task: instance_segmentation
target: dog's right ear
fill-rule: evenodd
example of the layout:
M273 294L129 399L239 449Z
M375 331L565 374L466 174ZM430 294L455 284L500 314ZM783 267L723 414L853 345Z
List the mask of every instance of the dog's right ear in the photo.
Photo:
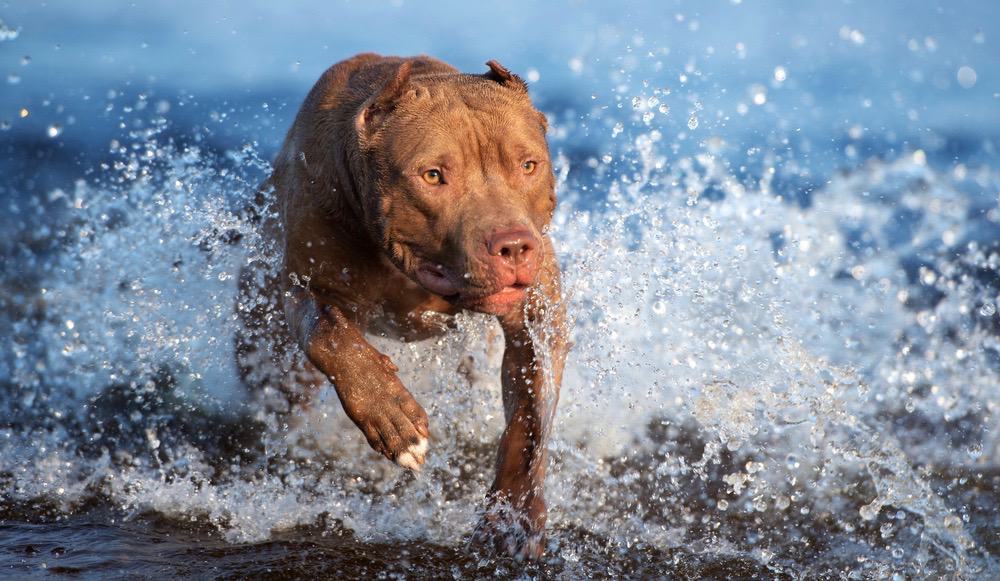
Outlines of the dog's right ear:
M519 76L511 72L505 67L495 60L491 60L486 63L490 70L482 76L486 78L494 81L502 85L524 93L528 93L528 87L525 81Z
M411 61L404 61L397 69L394 75L384 84L382 88L365 102L355 119L355 126L359 136L368 136L372 134L381 126L385 119L393 110L404 93L410 77L412 65Z

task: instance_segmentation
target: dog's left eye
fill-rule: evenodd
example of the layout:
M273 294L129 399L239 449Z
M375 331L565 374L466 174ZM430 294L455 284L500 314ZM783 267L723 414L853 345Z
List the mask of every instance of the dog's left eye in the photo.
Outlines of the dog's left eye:
M443 175L441 171L437 169L431 169L423 172L422 177L425 182L431 185L439 185L444 182Z
M529 160L521 164L521 167L525 174L532 174L535 170L537 166L537 162Z

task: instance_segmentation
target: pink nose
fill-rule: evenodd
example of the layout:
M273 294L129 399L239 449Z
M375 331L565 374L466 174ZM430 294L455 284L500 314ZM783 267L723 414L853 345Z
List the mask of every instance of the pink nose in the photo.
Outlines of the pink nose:
M495 232L487 241L487 249L490 256L515 268L522 267L529 267L535 255L538 244L538 239L528 231L523 229Z

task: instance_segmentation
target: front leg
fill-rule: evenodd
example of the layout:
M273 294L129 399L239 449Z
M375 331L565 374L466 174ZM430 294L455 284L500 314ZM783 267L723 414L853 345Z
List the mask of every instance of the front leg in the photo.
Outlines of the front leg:
M325 374L333 384L346 413L362 431L371 447L391 460L411 470L419 470L427 451L429 434L427 414L398 379L397 368L389 357L381 353L369 344L358 325L348 319L340 309L302 287L293 287L286 293L285 312L290 331L312 364Z
M544 531L547 515L544 493L544 483L547 461L547 445L558 400L563 369L568 348L565 308L561 300L557 264L549 252L550 259L543 265L538 284L532 288L524 309L500 318L505 337L505 351L502 364L503 402L507 424L499 445L495 479L488 498L489 510L477 530L475 537L476 541L489 543L519 559L540 557L544 550Z

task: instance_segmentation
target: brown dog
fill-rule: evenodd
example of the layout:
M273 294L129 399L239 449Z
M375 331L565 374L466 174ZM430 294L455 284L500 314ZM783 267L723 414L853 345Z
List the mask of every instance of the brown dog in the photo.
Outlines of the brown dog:
M555 182L545 138L546 120L531 104L525 83L493 60L484 75L462 74L443 62L426 57L400 58L361 54L328 69L311 90L290 129L269 181L276 194L277 215L262 226L283 255L283 269L276 280L248 270L243 277L246 328L237 352L246 377L279 385L293 397L306 400L317 385L315 376L333 383L344 409L374 449L404 467L418 470L427 452L429 432L427 414L398 379L393 361L368 344L364 332L390 333L404 340L418 339L448 330L429 313L452 315L463 309L496 315L506 336L501 378L507 426L500 440L495 479L487 502L490 508L473 537L523 558L541 555L546 508L543 496L547 439L558 396L567 343L557 264L546 230L555 208ZM255 355L268 337L279 361L298 346L308 359L297 372L286 364L284 377L266 377L256 370ZM284 312L283 322L267 313Z

